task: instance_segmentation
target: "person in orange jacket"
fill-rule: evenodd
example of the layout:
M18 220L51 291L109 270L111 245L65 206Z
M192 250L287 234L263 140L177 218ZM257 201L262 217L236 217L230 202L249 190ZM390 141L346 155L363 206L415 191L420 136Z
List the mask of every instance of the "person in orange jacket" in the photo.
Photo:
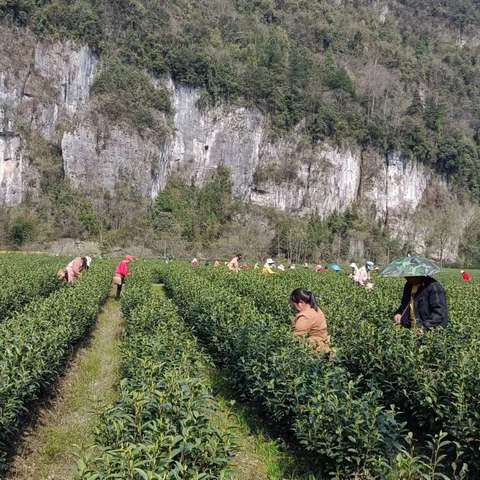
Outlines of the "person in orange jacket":
M306 289L298 288L291 293L290 299L290 303L298 313L293 320L292 324L294 336L306 338L309 343L313 346L318 353L329 354L333 351L330 346L330 337L328 334L326 318L323 312L318 308L314 294Z

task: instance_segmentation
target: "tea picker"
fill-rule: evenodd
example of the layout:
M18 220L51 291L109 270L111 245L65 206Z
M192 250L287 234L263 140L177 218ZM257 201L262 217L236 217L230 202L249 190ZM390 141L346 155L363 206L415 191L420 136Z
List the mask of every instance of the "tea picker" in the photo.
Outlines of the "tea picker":
M293 320L292 324L294 336L305 338L309 344L313 346L318 353L329 354L332 350L330 346L330 337L328 334L326 319L324 314L318 307L314 294L306 289L298 288L291 293L290 300L290 304L298 313Z
M242 255L241 254L237 254L231 259L227 266L230 271L235 272L239 272L240 268L240 260L242 259Z
M394 323L407 328L419 328L428 330L438 327L446 327L449 321L446 293L442 285L431 276L440 271L440 267L433 262L423 257L417 256L408 256L396 259L383 270L381 275L385 277L405 277L406 281L400 306L394 316Z
M129 264L134 260L134 256L127 255L119 264L116 269L113 279L113 283L117 286L116 297L118 300L121 294L122 288L126 277L130 275Z

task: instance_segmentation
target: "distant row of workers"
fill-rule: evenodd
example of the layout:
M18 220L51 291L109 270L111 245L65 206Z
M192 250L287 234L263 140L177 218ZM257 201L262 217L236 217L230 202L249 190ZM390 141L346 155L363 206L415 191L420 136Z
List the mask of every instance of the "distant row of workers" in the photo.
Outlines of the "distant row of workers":
M379 272L379 267L375 265L373 261L366 261L360 268L356 263L352 262L349 266L351 269L349 276L357 285L370 289L374 286L371 280L371 272ZM241 265L242 254L237 254L228 262L222 262L215 260L213 264L216 267L226 266L231 271L237 272L241 269L260 269L260 264L256 262L253 266L248 263ZM261 271L266 274L275 274L275 270L282 271L288 270L282 263L277 263L271 258L267 258L264 263ZM325 272L330 271L339 272L343 269L336 263L329 264L328 267L320 263L318 263L312 267L315 272ZM473 280L473 276L467 271L461 270L461 274L462 280L467 282ZM201 265L196 257L191 260L191 266L195 268ZM292 270L296 269L296 264L289 264L288 269ZM304 263L303 268L312 268L310 264ZM204 266L209 266L210 262L208 260L204 262Z
M349 264L353 272L349 275L355 282L362 286L366 286L370 280L370 272L374 270L375 266L373 261L367 261L364 266L358 267L356 263ZM239 265L242 258L242 254L237 254L228 262L221 263L218 259L214 261L214 267L226 266L230 271L237 272L242 268L245 269L260 269L260 263L255 263L253 267L249 264ZM264 263L262 268L262 272L270 275L275 274L275 270L284 271L287 269L282 263L277 263L271 258L267 258ZM340 266L336 263L329 264L328 267L318 263L312 268L316 272L326 272L330 270L336 272L338 272L342 270ZM196 257L191 260L191 266L195 268L201 266L199 261ZM288 268L292 270L296 269L296 264L290 264ZM305 268L310 268L310 264L306 263L302 266ZM211 263L207 261L203 264L207 266Z
M216 259L213 263L213 267L217 267L226 266L229 270L238 272L241 269L260 269L260 263L256 263L253 265L246 263L239 265L242 258L242 254L237 254L228 262L222 262ZM274 270L285 271L288 269L292 270L296 269L296 265L292 263L287 267L281 263L277 263L271 258L267 258L263 264L263 272L271 274L275 273ZM319 263L312 267L315 272L325 272L331 270L336 272L341 271L341 267L335 263L329 264L328 267ZM201 265L200 261L195 256L191 261L191 266L195 268ZM203 266L209 266L211 262L207 260L203 262ZM304 262L303 267L306 268L311 268L310 264ZM373 265L373 262L366 262L368 263Z

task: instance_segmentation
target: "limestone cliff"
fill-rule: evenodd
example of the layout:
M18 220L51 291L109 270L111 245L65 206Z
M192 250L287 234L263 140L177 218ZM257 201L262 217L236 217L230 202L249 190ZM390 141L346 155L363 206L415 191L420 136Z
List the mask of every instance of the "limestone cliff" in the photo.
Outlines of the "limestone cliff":
M90 87L100 64L99 60L89 48L71 43L38 42L28 35L4 29L0 34L6 40L0 48L0 205L18 205L28 196L38 195L39 175L33 158L24 155L31 135L42 138L57 146L65 174L75 187L93 194L108 192L114 195L118 185L126 181L132 185L144 196L153 198L164 186L169 175L176 171L202 183L219 163L231 168L236 196L260 205L273 207L302 214L315 212L324 217L334 212L341 212L356 205L373 214L376 219L391 227L398 237L421 243L421 232L412 236L415 215L430 187L448 189L446 182L427 168L396 153L386 158L375 152L363 152L354 147L340 148L327 144L310 145L301 134L301 127L282 138L272 137L267 120L258 110L226 105L206 109L199 107L200 90L174 84L169 80L162 81L169 89L173 108L170 133L144 135L120 122L113 124L92 113ZM468 219L469 212L462 221L462 229ZM13 54L10 47L14 43L16 47Z

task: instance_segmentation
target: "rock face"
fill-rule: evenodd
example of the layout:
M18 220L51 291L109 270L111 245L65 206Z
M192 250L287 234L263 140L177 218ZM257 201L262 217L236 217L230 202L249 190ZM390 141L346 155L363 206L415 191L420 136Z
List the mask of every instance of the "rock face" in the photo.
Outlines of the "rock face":
M25 175L23 159L21 153L21 143L18 136L3 128L0 134L0 204L15 205L21 202L24 194L23 187L23 179Z
M39 43L26 35L4 30L0 34L6 41L0 51L0 205L18 205L28 196L38 195L38 169L35 160L25 155L27 145L33 135L57 146L65 174L75 187L95 195L106 193L114 195L117 188L127 183L145 197L155 197L165 185L169 175L178 171L199 184L220 164L231 168L235 193L238 197L258 204L303 214L315 212L323 218L334 212L342 212L356 205L373 213L377 221L388 225L401 239L406 239L416 211L422 203L426 191L433 185L446 189L446 182L424 166L404 158L399 152L386 158L372 152L362 152L354 147L341 149L328 144L310 145L301 134L301 127L282 138L272 138L266 118L257 110L225 105L205 110L199 107L200 90L173 84L170 80L156 81L168 87L174 109L170 122L173 127L167 136L144 135L123 125L112 125L92 114L90 88L100 61L88 47L65 43ZM13 44L17 46L12 56L9 46Z

